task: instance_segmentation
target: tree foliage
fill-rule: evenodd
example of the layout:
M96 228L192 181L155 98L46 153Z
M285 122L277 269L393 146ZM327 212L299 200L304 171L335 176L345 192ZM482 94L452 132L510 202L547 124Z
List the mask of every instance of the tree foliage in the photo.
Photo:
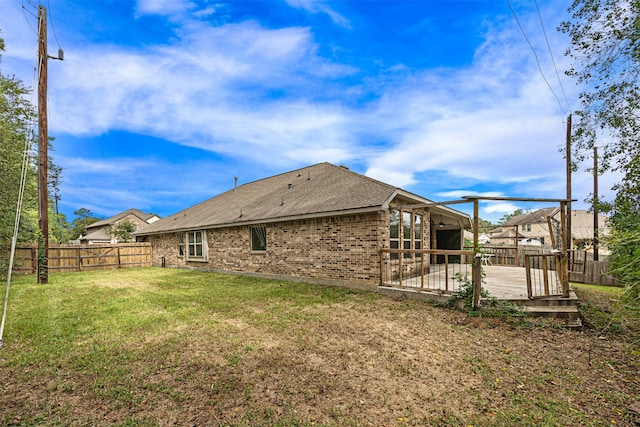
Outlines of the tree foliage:
M611 211L612 238L610 244L612 251L612 262L619 278L630 287L630 294L637 293L639 273L637 235L640 230L640 146L640 87L637 77L640 73L640 2L625 0L575 0L569 9L571 20L562 24L559 29L570 36L571 46L567 53L575 60L574 67L566 73L575 78L584 88L580 95L581 109L575 113L579 120L574 130L573 146L579 161L592 154L594 145L599 147L600 170L617 171L623 178L613 188L616 193L614 202L604 205ZM604 206L599 200L592 202Z
M32 106L26 98L29 92L18 78L6 76L0 72L0 244L6 245L11 241L16 217L16 209L22 173L23 158L25 151L29 153L33 147L31 131L36 114ZM37 227L37 180L35 163L32 159L28 159L27 166L24 198L19 233L19 241L34 241ZM0 53L5 43L0 38Z
M71 239L73 240L78 239L81 235L86 235L86 231L88 226L97 222L101 219L97 217L89 209L85 208L81 208L73 212L76 217L72 222Z
M521 209L517 209L512 212L513 213L506 214L501 217L498 222L499 225L503 225L509 221L509 220L518 216L524 215L524 211Z
M35 152L36 146L34 131L37 113L28 98L30 92L21 81L13 76L6 76L0 71L0 245L8 245L13 235L25 153L27 156L25 185L18 237L18 242L35 242L38 232L38 197L37 164ZM49 232L50 242L68 242L68 232L64 229L68 224L64 215L58 215L57 211L49 209ZM63 170L53 162L53 158L49 155L48 176L49 194L55 194L59 200L59 187ZM4 40L0 37L0 55L4 50ZM49 140L49 148L54 149ZM50 207L55 204L50 202Z
M118 242L129 242L135 240L133 234L137 229L136 225L128 220L123 220L110 228L110 233L113 238L117 239Z

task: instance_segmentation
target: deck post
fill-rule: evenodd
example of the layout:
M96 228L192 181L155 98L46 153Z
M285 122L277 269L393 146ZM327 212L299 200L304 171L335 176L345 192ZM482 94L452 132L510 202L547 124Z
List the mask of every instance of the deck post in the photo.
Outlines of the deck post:
M532 277L531 276L530 265L529 261L530 257L528 257L525 253L525 258L524 258L526 277L527 286L528 298L531 299L533 298Z
M563 293L564 299L569 297L568 263L568 246L567 237L568 233L567 228L568 223L567 220L567 202L561 202L560 205L561 220L562 236L562 246L561 253L562 253L560 265L561 274L560 277ZM569 215L571 214L569 211Z
M473 206L474 220L473 227L474 240L473 243L474 247L473 249L475 253L479 252L479 203L478 199L473 199Z
M472 270L473 274L472 273L473 297L472 308L477 309L480 303L481 289L482 273L481 257L482 257L481 253L477 252L475 256L474 262Z
M384 252L382 251L380 251L380 266L379 264L380 272L380 279L379 286L383 286L384 282L384 278L383 275L385 274L384 267Z
M421 289L424 289L424 253L421 253L420 258L420 266L421 284Z

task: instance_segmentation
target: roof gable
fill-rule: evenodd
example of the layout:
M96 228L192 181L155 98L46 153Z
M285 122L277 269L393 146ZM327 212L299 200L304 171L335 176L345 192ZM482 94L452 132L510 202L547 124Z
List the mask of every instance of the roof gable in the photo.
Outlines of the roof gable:
M322 163L270 177L242 185L175 214L155 222L137 234L150 234L160 232L222 226L245 223L267 222L312 215L336 213L367 209L371 210L383 208L398 192L398 188L351 171L347 168L327 163ZM415 196L416 201L425 201L421 197Z
M131 214L137 217L146 222L151 218L155 216L154 214L148 214L141 211L137 209L129 209L109 218L102 220L96 222L87 226L87 229L109 225L113 224L119 220Z

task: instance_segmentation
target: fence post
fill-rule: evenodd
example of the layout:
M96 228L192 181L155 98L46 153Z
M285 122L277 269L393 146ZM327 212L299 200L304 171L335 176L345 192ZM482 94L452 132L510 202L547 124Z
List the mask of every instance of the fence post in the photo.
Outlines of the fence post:
M32 270L32 274L37 274L37 247L31 247L31 258Z
M481 290L482 271L481 258L481 253L476 253L472 270L473 272L472 278L473 292L473 297L472 308L476 309L479 307Z
M384 271L384 262L383 260L384 256L384 252L380 251L380 261L379 265L380 271L380 279L379 286L383 286L384 282L384 278L383 276L385 272Z

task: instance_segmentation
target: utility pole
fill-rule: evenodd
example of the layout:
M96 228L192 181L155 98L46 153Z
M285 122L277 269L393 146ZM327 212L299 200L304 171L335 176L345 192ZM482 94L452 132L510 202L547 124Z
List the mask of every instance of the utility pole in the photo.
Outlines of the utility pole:
M566 247L568 255L572 247L572 201L572 171L571 148L571 137L572 117L570 113L567 118L566 139L566 197L567 201L566 206Z
M594 183L593 210L593 225L594 229L593 246L594 250L593 254L594 258L594 261L599 261L599 222L598 179L598 155L597 148L598 147L594 146L594 165L593 169Z
M41 234L38 241L37 282L44 284L48 283L49 226L48 209L48 132L47 109L47 72L48 68L46 10L44 6L39 6L38 11L38 62L39 66L38 99L39 132L38 157L38 211L39 227Z

